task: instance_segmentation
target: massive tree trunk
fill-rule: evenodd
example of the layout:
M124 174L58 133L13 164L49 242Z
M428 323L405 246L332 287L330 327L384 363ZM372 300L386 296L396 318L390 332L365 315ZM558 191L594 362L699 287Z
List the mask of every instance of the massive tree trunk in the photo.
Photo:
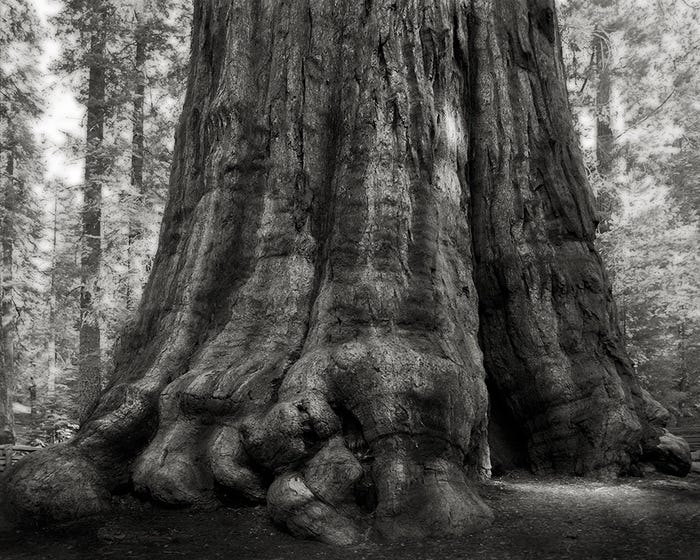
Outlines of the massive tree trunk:
M80 307L79 344L80 420L84 421L93 409L102 389L100 344L101 340L99 319L97 314L96 301L99 296L99 276L101 256L101 224L102 184L107 170L103 144L106 113L105 102L105 36L102 22L98 19L100 23L91 35L88 68L87 128L86 138L85 181L83 190Z
M487 526L492 516L475 491L475 478L489 470L487 382L499 411L493 426L508 436L493 441L502 455L521 455L539 473L626 472L637 458L653 401L643 396L619 339L609 287L594 245L594 210L571 124L553 4L545 0L353 2L196 1L189 88L177 138L170 194L155 264L139 312L118 353L115 378L73 442L29 458L12 473L6 490L10 506L17 516L60 518L104 509L112 492L130 488L170 504L208 504L227 499L266 500L273 518L294 533L341 544L359 540L372 529L389 538L461 533Z
M12 296L13 292L14 217L16 210L14 163L14 155L11 148L7 153L7 158L4 181L4 197L2 211L2 226L0 230L1 251L0 296L0 444L14 443L15 439L14 428L14 418L12 404L14 378L15 316L14 304Z

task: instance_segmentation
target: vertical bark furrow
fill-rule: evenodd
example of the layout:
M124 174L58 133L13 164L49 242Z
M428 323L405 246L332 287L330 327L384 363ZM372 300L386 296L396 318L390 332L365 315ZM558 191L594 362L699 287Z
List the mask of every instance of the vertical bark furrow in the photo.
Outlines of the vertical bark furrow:
M614 325L603 319L610 314L605 275L592 245L594 232L592 200L581 167L572 127L557 41L553 41L550 2L530 1L527 14L506 0L495 2L491 21L499 44L488 49L497 54L488 65L492 81L481 71L481 89L476 95L482 127L492 134L481 153L472 155L479 171L497 161L497 170L485 181L480 171L472 172L480 207L473 215L476 242L477 276L481 309L481 337L490 384L502 395L515 421L523 423L529 435L529 459L537 470L583 473L600 469L620 470L627 468L639 442L640 426L632 403L602 340L620 344ZM491 105L484 103L490 98L499 100ZM482 27L488 16L479 19Z

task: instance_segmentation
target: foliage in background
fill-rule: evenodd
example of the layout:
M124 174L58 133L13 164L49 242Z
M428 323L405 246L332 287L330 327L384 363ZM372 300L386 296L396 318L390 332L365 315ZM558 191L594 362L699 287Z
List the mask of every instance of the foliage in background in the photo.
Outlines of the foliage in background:
M71 86L79 103L87 103L88 65L98 65L105 74L105 127L102 145L86 145L84 133L68 138L64 147L70 161L96 156L106 163L101 176L101 260L95 309L102 333L102 372L109 379L113 343L140 296L155 250L167 188L175 128L184 87L184 76L189 49L191 6L187 0L67 0L60 2L61 11L43 26L34 13L31 0L6 0L0 8L0 144L4 153L7 135L12 132L16 153L23 155L16 172L26 186L27 202L22 208L23 221L15 218L18 243L23 244L14 255L16 278L23 280L22 288L14 292L26 321L19 321L18 373L13 381L14 402L18 403L18 434L21 440L51 442L70 434L79 410L78 348L79 344L81 270L81 213L84 186L45 180L41 149L37 148L32 129L42 110L38 100L49 93L46 77L39 75L40 38L51 37L59 41L61 54L50 70ZM107 43L102 56L95 58L89 47L96 26L100 26ZM133 178L133 151L139 149L143 177L135 189ZM133 140L139 113L143 129L141 142L135 147ZM145 63L136 67L138 41L145 50ZM36 384L36 400L30 403L29 386ZM34 415L25 413L32 404Z
M696 79L700 61L700 6L697 2L641 0L627 2L608 0L564 0L559 4L571 97L592 184L597 193L606 226L597 240L610 274L627 345L645 385L680 419L700 413L700 205L700 82ZM600 72L594 63L593 37L602 35L610 49L609 68L612 86L610 111L602 115L598 83ZM596 122L607 119L613 131L612 166L608 172L601 172L596 150Z
M0 394L9 389L10 394L16 393L23 380L22 372L26 370L36 351L32 343L33 325L40 321L42 317L38 262L35 257L41 230L40 212L34 187L42 178L41 155L32 131L33 122L42 110L39 88L38 59L40 55L38 17L32 6L21 0L4 0L0 6L0 238L1 255L0 318ZM0 435L8 428L6 412L12 411L3 393L0 404ZM10 413L9 430L12 423Z

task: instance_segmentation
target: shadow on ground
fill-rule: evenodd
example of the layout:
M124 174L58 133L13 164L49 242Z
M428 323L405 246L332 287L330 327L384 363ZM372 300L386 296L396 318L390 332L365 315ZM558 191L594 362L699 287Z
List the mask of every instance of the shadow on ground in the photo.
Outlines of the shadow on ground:
M337 548L309 541L298 540L271 526L264 508L220 509L213 511L185 511L122 503L111 516L89 519L44 529L0 532L0 558L4 560L27 559L81 559L86 558L141 559L180 558L199 559L272 560L297 558L314 559L402 559L407 558L444 560L461 559L549 559L578 558L590 560L607 559L663 559L700 560L700 475L695 474L685 479L650 477L643 479L624 479L613 483L566 479L539 479L529 475L519 474L496 479L484 485L482 492L496 513L496 522L489 531L457 539L387 544L373 543L351 548Z

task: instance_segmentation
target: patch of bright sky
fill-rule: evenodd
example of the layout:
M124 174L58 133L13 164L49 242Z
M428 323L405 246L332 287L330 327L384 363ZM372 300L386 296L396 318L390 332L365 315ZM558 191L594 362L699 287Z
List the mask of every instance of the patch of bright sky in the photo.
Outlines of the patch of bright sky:
M51 65L60 55L60 43L53 38L49 18L57 14L62 6L55 0L32 0L46 32L42 44L42 56L40 62L42 81L41 89L46 107L46 111L38 120L34 128L35 133L44 153L46 168L46 176L48 180L58 180L70 185L81 183L83 172L83 161L79 158L72 158L64 148L69 136L80 136L83 130L85 111L84 107L78 103L69 85L51 70Z

